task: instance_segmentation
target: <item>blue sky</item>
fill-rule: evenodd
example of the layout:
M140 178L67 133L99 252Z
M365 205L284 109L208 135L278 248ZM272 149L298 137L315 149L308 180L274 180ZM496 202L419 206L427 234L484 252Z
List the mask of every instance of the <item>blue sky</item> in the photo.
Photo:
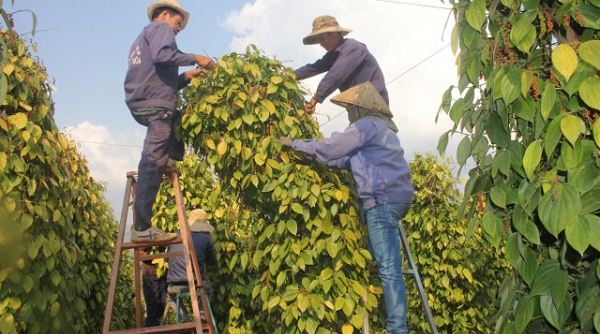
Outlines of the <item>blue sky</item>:
M178 0L191 15L187 28L177 36L178 47L184 52L204 54L215 57L234 51L243 51L248 44L254 44L267 55L282 60L294 68L316 60L325 53L320 46L304 46L301 39L311 31L313 18L323 15L334 15L342 27L354 30L346 37L356 39L366 44L377 59L385 74L394 119L400 130L399 135L409 160L417 153L435 152L439 136L452 127L449 118L442 115L437 125L435 118L443 93L449 86L457 83L455 58L448 46L454 21L446 5L439 0L251 0L224 0L218 1ZM59 128L81 144L80 151L87 157L92 176L107 183L107 197L118 215L121 209L126 172L137 168L145 129L133 121L124 103L123 83L130 45L148 22L146 9L151 0L115 0L93 1L71 0L15 0L14 6L4 0L4 8L8 13L27 8L37 15L37 32L33 40L39 50L34 54L41 59L57 86L53 98L56 104L55 119ZM348 124L347 117L340 108L327 101L317 107L317 118L325 135L344 129ZM14 15L15 29L22 34L31 31L31 13L21 12ZM305 80L304 85L313 92L320 78ZM448 155L453 155L460 137L449 144ZM328 120L341 113L340 117Z

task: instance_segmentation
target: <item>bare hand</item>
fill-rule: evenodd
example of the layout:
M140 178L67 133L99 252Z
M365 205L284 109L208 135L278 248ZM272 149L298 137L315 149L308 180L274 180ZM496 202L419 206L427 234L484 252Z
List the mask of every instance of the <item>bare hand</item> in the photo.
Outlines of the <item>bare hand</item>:
M304 106L304 112L310 115L311 114L316 111L316 103L317 103L316 99L312 98L311 101Z
M196 60L197 64L207 70L213 70L215 67L215 65L212 59L208 57L200 55L196 55Z
M292 145L292 141L291 137L287 136L283 137L280 137L279 140L282 146L286 146L291 147Z
M195 69L186 71L185 74L187 79L190 80L194 78L205 78L207 77L207 73L205 69L203 68L197 68Z

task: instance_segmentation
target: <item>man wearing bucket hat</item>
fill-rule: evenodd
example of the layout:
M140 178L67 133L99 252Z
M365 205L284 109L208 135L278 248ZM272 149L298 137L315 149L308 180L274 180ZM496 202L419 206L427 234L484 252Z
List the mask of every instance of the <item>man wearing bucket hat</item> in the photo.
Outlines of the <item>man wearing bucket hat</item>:
M148 5L147 12L150 22L134 42L130 50L125 85L126 103L134 119L140 124L147 127L138 173L136 197L134 208L136 218L131 238L132 242L171 240L177 236L173 233L166 233L151 225L152 209L166 166L170 159L182 161L184 153L184 145L175 136L174 125L182 114L176 109L178 99L177 92L188 84L193 78L206 76L206 70L214 69L215 65L209 57L179 51L174 37L187 26L190 14L175 0L161 0ZM179 66L191 66L196 64L200 67L179 74Z
M316 18L313 22L312 32L302 40L305 45L319 44L327 51L325 55L314 63L303 66L294 71L297 79L302 80L322 73L327 72L319 84L316 92L304 109L309 114L315 111L316 103L321 103L338 88L341 92L369 80L375 87L387 104L390 104L383 74L375 58L369 51L365 45L353 39L343 38L353 30L340 27L336 19L331 16L322 16Z
M408 212L414 191L412 186L409 167L404 157L404 151L396 134L398 130L392 119L392 115L386 103L373 85L369 81L351 88L332 98L331 102L347 109L350 124L343 133L335 132L327 139L293 140L289 137L281 137L280 141L283 146L289 146L296 150L307 154L332 167L350 170L356 182L357 191L369 233L369 243L379 268L387 313L386 332L394 334L408 332L406 320L406 296L402 271L402 260L399 230L399 222Z
M209 224L206 211L201 209L195 209L189 214L188 221L192 237L192 241L203 282L205 292L208 298L212 296L213 290L211 282L205 277L205 265L212 265L216 264L216 251L209 235L214 231L214 227ZM167 275L168 288L167 289L169 306L176 310L176 294L183 292L189 292L189 287L187 277L185 257L181 256L176 256L169 259L169 269ZM179 317L183 323L189 319L188 313L185 307L181 307ZM174 244L169 247L169 252L179 252L183 251L183 244Z

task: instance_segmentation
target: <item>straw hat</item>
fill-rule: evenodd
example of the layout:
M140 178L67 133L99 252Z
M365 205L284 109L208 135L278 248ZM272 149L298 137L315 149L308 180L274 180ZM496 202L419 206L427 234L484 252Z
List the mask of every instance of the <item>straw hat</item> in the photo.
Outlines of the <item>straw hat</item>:
M180 13L181 13L183 19L181 25L181 31L185 28L188 22L190 14L186 11L183 8L179 2L175 0L161 0L150 4L147 9L148 16L151 22L152 20L152 14L157 8L166 7L170 8Z
M394 117L387 104L380 94L371 83L367 81L358 85L354 86L332 98L330 101L335 104L347 109L352 106L356 105L370 110L379 112L391 117Z
M214 227L209 224L207 220L207 214L205 210L199 209L194 209L189 215L188 219L188 223L190 226L190 232L204 232L211 233L214 231Z
M304 45L309 45L318 44L318 40L319 36L325 33L332 32L339 32L344 36L351 32L352 30L340 27L337 21L334 17L330 16L322 16L315 19L314 18L312 32L307 36L303 38Z

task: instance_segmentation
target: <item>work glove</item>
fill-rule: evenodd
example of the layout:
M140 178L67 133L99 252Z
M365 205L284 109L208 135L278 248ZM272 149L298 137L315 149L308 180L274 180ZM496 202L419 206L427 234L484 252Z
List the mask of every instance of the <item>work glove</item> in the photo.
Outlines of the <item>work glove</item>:
M287 136L283 137L280 137L279 140L282 146L286 146L291 147L292 145L292 141L291 137Z

